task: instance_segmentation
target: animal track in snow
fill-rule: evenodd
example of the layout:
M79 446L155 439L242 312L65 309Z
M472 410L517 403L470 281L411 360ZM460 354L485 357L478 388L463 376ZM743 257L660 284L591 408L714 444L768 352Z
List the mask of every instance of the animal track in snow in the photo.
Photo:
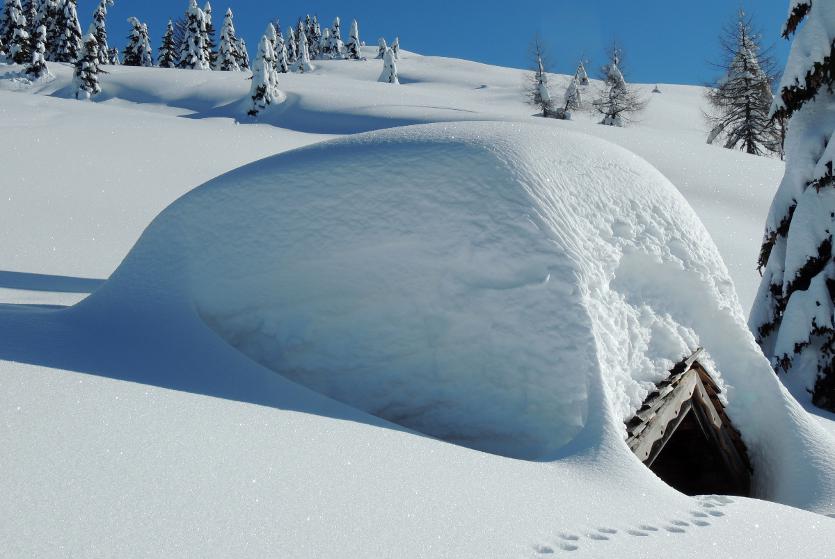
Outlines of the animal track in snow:
M643 531L647 531L656 532L659 530L655 527L650 525L640 525L638 528Z
M536 553L541 554L552 554L554 553L554 549L548 546L541 546L537 545L539 546L534 546L534 549Z
M687 531L686 530L680 527L674 526L667 526L666 525L665 530L671 533L684 533Z
M710 523L706 521L702 520L695 520L694 519L693 524L700 527L710 526Z
M609 537L605 535L600 533L592 532L587 535L587 537L593 540L598 541L603 541L611 539Z
M646 532L638 530L627 530L627 534L634 536L647 536L650 535Z
M569 541L575 541L579 540L579 536L572 534L566 533L562 533L558 535L561 539Z
M598 532L605 534L617 534L618 530L611 528L604 527L598 529Z
M576 545L565 543L560 543L559 545L560 549L564 550L565 551L574 551L580 548Z

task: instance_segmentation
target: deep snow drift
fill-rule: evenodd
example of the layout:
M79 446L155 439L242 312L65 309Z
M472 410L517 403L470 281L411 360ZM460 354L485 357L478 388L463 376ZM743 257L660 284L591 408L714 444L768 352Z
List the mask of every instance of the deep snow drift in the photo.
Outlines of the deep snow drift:
M833 441L802 413L774 376L747 329L726 270L707 232L673 186L651 166L627 151L593 138L539 126L502 123L458 123L401 128L316 145L255 163L221 177L183 197L155 220L108 283L78 307L80 313L173 317L197 314L240 350L292 380L385 419L458 444L520 458L545 460L571 455L580 449L610 447L624 453L622 421L636 411L652 382L662 379L674 362L701 345L712 355L719 381L726 384L730 415L740 428L754 462L756 490L759 496L817 510L832 511L835 482L830 476L835 453Z

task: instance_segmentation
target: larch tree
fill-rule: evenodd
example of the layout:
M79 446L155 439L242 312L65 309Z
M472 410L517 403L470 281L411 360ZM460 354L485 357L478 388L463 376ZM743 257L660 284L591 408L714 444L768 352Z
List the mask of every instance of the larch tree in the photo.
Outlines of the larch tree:
M610 48L609 61L602 69L604 83L593 105L594 109L603 116L600 124L621 127L625 125L638 113L646 107L646 101L642 99L634 88L627 83L621 69L622 51L616 44Z
M179 64L180 68L196 70L210 70L209 52L207 44L206 18L203 10L198 7L196 0L190 0L190 4L186 14L186 23L180 49Z
M835 112L832 108L835 104L835 2L820 0L791 0L789 14L782 33L785 39L793 38L790 53L773 107L773 116L787 119L785 174L770 208L759 260L762 279L749 320L749 326L775 369L799 393L810 393L813 405L835 412L835 325L832 320L835 309L835 261L833 257L833 222L835 218Z
M707 139L709 144L722 140L725 148L742 150L750 154L759 155L770 153L780 153L782 149L782 136L778 121L771 119L770 110L773 101L772 86L774 79L773 63L768 57L763 55L759 47L758 38L752 27L751 20L740 10L736 21L723 32L720 40L728 59L721 66L725 74L706 94L710 108L705 117L711 129Z
M234 24L232 11L230 7L226 12L221 30L217 64L216 69L223 71L240 71L240 66L239 64L240 56L237 50L238 41Z
M581 88L579 81L575 75L570 81L564 95L564 104L562 110L563 116L566 120L571 118L571 112L579 110L582 106Z
M393 51L390 47L386 51L383 58L383 70L378 80L380 82L394 84L400 84L397 67Z
M94 33L96 37L98 46L100 63L104 65L111 63L110 52L110 48L108 44L108 36L106 26L107 9L114 5L114 0L100 0L93 15Z
M270 38L277 36L273 24L269 24L266 32L259 43L257 55L252 69L253 73L250 93L251 103L248 112L249 116L255 117L270 106L281 101L282 95L278 87L278 78L275 61L275 47Z
M136 17L130 17L128 21L132 28L128 39L128 43L123 52L122 63L126 66L134 66L149 67L153 66L153 61L147 25L141 22Z
M175 68L177 65L178 56L177 55L177 50L174 38L175 31L173 21L169 20L158 51L158 65L162 68Z
M357 20L353 19L351 25L349 39L348 43L345 45L347 58L353 60L361 60L361 53L360 48L361 44L360 40Z
M32 80L39 80L53 77L47 66L45 55L47 33L45 25L40 25L35 31L33 36L31 58L25 69L26 76Z
M547 57L544 44L537 35L532 42L530 48L530 54L533 64L534 71L528 78L528 83L526 89L526 93L529 103L539 108L542 116L547 117L553 115L553 103L550 91L546 67Z
M59 62L74 62L79 59L83 40L81 26L78 18L76 0L59 0L58 5L59 7L55 25L57 29L57 38L55 44L55 60ZM98 53L98 46L95 51Z
M589 85L589 78L583 61L581 59L575 72L575 79L579 85L584 87Z
M98 56L98 47L93 28L84 38L75 65L73 84L75 89L75 98L81 100L87 100L101 92L98 76L100 72Z

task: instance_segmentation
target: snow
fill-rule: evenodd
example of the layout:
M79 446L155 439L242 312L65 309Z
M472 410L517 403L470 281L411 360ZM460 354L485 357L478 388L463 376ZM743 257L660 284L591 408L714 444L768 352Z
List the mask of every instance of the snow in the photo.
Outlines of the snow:
M783 171L783 163L704 145L701 88L665 85L637 124L625 129L604 128L579 111L571 122L531 118L519 71L400 51L400 88L377 83L376 47L363 50L369 61L317 61L314 73L280 75L287 101L257 124L246 124L241 103L249 90L248 74L110 67L94 104L71 101L71 67L51 64L56 80L23 93L0 91L0 147L4 176L0 285L0 319L0 470L0 556L540 557L572 551L574 556L640 556L662 548L671 557L728 556L826 556L835 533L835 522L824 516L765 501L737 498L688 498L664 486L627 451L621 423L672 360L703 344L754 460L757 496L833 515L833 418L809 416L783 389L747 331L734 285L746 310L758 281L754 267L767 205ZM335 136L373 131L286 153L238 169L241 165ZM440 396L455 404L429 414L415 405ZM561 92L570 77L548 76ZM443 174L426 159L446 161Z

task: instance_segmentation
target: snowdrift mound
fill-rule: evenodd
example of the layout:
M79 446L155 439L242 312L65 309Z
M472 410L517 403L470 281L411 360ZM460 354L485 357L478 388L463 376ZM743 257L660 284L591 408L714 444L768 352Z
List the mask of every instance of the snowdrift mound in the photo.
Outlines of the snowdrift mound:
M180 199L156 219L108 283L80 306L77 312L118 309L164 321L179 313L197 314L233 346L260 363L309 388L396 423L457 444L518 458L546 460L604 446L625 453L622 421L633 414L650 388L674 363L700 345L709 350L718 381L726 388L731 418L740 427L756 466L761 495L808 504L832 497L825 460L832 460L831 444L782 389L747 331L728 273L706 231L677 190L652 166L629 152L597 139L544 126L503 123L463 123L406 127L327 142L257 162L216 179Z

